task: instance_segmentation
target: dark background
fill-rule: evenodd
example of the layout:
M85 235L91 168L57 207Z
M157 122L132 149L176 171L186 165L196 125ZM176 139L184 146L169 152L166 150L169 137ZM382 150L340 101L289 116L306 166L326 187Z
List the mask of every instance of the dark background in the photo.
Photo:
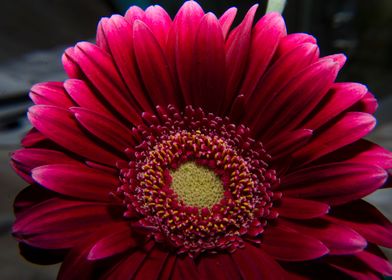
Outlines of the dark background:
M94 40L97 23L101 17L117 13L123 14L128 6L133 3L145 7L151 4L159 4L173 16L184 1L166 1L88 0L2 0L0 6L0 279L54 279L57 272L58 266L42 267L28 263L19 256L16 242L10 236L10 228L13 220L12 202L17 192L25 186L24 182L11 172L8 164L10 151L17 149L20 138L29 127L24 116L29 104L27 93L32 84L42 81L66 79L60 62L63 49L81 40ZM392 1L388 0L288 0L284 15L289 33L304 32L314 35L318 40L322 55L343 52L348 56L348 61L339 76L339 80L360 82L366 84L380 101L380 108L377 114L379 121L378 127L369 138L392 150ZM228 8L232 6L238 7L237 24L250 6L258 1L205 1L199 1L205 11L212 11L219 16ZM391 192L384 190L368 198L392 218L392 208L390 204ZM262 16L266 7L266 1L261 1L258 15Z

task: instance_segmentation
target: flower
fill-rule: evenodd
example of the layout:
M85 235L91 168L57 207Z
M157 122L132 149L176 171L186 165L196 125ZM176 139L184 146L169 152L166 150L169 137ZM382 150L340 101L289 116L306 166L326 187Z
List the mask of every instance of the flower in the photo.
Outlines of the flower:
M297 279L346 278L373 279L392 274L392 267L377 246L392 247L392 225L376 208L361 199L385 185L392 162L392 153L362 138L375 127L374 112L378 103L364 85L353 83L336 83L335 79L346 58L340 54L320 58L315 38L305 34L286 34L284 21L278 13L268 13L252 26L257 5L252 7L238 26L231 28L237 9L231 8L218 19L213 13L205 13L195 1L184 3L173 21L160 6L151 6L144 11L132 6L124 16L115 15L101 20L98 27L96 44L82 42L64 52L63 61L69 80L38 84L31 89L30 96L36 105L29 109L28 117L34 127L22 141L23 148L13 153L12 164L17 173L31 184L18 195L15 202L16 220L12 232L20 243L22 254L34 262L51 263L63 260L58 279Z

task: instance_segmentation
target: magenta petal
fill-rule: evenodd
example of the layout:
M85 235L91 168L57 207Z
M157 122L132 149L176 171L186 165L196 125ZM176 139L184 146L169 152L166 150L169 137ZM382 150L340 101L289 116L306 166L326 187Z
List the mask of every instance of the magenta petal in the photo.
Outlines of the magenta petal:
M366 264L371 268L381 274L387 276L392 276L392 264L384 257L379 256L368 251L364 251L357 253L355 256L360 260Z
M111 106L112 106L120 113L123 118L133 124L138 124L140 120L140 116L138 115L137 110L132 104L132 101L127 89L124 84L113 62L111 57L96 46L90 43L82 42L77 44L74 50L74 57L83 72L89 80L97 89Z
M138 20L142 20L144 17L144 12L140 7L136 6L131 6L126 12L124 17L131 26L133 25L134 21Z
M22 140L21 142L22 146L26 148L29 147L33 147L42 142L46 140L48 140L48 138L47 138L35 128L33 127L34 128L30 129Z
M68 94L73 100L79 106L102 114L116 118L115 113L108 110L107 106L104 102L87 84L87 83L81 80L73 79L69 79L64 82L64 87Z
M240 279L241 275L236 263L233 259L230 254L219 253L221 254L203 256L200 260L198 264L199 279L214 279L218 280L233 279Z
M36 105L29 109L28 117L32 124L43 134L53 141L67 149L77 154L98 162L115 166L118 158L111 153L105 150L99 145L88 138L80 128L77 122L73 118L70 112L60 108L52 106Z
M178 78L185 104L191 104L191 90L189 82L192 74L192 66L193 52L197 29L201 19L205 15L202 9L196 1L186 1L178 12L173 22L172 27L169 33L167 48L167 53L170 65L173 72Z
M231 255L233 259L237 265L243 279L263 279L270 280L281 279L285 279L286 274L279 264L269 256L263 252L263 245L259 248L249 244L247 244L244 249L239 249Z
M64 69L67 74L69 78L76 79L85 79L85 76L82 71L78 64L76 63L75 58L75 50L73 47L69 47L71 48L66 49L62 57L62 61Z
M132 141L132 131L122 124L115 120L89 110L82 108L75 107L70 109L74 113L76 118L81 125L98 138L103 141L109 144L113 148L117 149L118 151L123 152L128 147L134 147L136 143Z
M284 21L282 17L279 13L268 13L260 19L252 30L252 35L251 44L249 52L249 62L243 83L239 92L245 96L251 95L255 89L258 82L264 73L272 58L278 45L279 40L286 35L286 29Z
M27 187L20 192L18 194L15 199L14 204L14 212L16 216L17 218L20 212L21 213L22 213L27 209L42 202L51 198L55 197L57 194L42 187L37 184L34 184Z
M96 260L106 258L114 255L119 254L137 245L137 241L131 236L131 231L128 224L124 222L118 225L112 229L112 233L107 235L98 241L96 243L91 249L88 254L87 259L90 260Z
M176 263L173 270L172 279L175 280L180 280L184 279L197 280L199 279L198 274L197 268L194 260L190 258L188 257L190 256L186 256L182 257L177 257Z
M392 223L380 212L373 206L363 200L359 200L335 208L331 213L331 217L328 217L331 221L348 226L348 227L352 228L367 239L368 241L385 247L392 248Z
M87 238L92 231L95 231L103 225L113 223L113 218L109 215L107 205L102 203L85 202L75 201L69 201L57 198L53 198L48 200L27 209L19 214L13 226L13 234L18 240L33 246L50 249L70 248L74 246L82 240Z
M170 17L166 11L161 7L156 5L154 6L149 6L146 10L144 14L143 21L149 28L159 43L162 49L164 49L166 45L168 34L172 23Z
M219 109L220 105L225 94L225 67L224 44L224 40L219 22L213 13L207 13L202 19L198 28L195 40L193 60L192 61L193 74L191 78L192 87L193 106L200 107L210 112L216 113Z
M323 216L328 212L330 208L328 204L323 203L315 201L302 199L298 198L282 197L281 201L278 208L276 209L279 213L279 215L284 217L298 219L310 219L318 217Z
M392 152L387 150L381 146L366 140L362 139L354 144L352 148L356 150L356 154L348 160L351 162L366 163L379 166L384 169L388 169L392 168Z
M316 259L328 253L328 249L322 242L315 238L298 233L293 231L289 231L280 227L270 226L263 234L263 239L262 246L263 250L276 259L286 261L302 261Z
M226 40L227 34L228 36L229 31L237 13L237 8L233 7L229 9L219 18L219 22L222 28L223 35Z
M364 96L368 89L363 85L355 83L335 83L327 94L322 102L322 107L318 108L319 109L314 112L314 116L309 117L309 120L302 126L307 128L316 129L323 125L335 117L340 113L347 109Z
M133 36L136 59L142 78L147 89L154 104L159 105L167 105L169 104L178 106L178 98L176 94L174 81L170 71L168 71L169 66L164 53L158 42L146 24L139 20L136 20L133 26Z
M289 52L293 49L301 45L308 43L315 45L317 43L316 39L312 36L308 34L302 33L294 33L288 35L282 39L279 43L276 53L277 53L277 56L281 56Z
M359 234L355 231L349 227L338 224L325 221L320 219L321 220L306 221L302 222L282 221L282 224L286 225L291 228L301 233L315 238L319 240L328 247L330 255L347 255L357 253L363 250L367 245L367 241Z
M223 113L230 108L235 96L239 89L240 84L246 68L246 64L249 53L250 46L251 42L251 30L254 18L258 5L252 6L239 26L238 26L230 33L229 37L226 42L226 65L231 65L227 70L227 81L226 92L224 101L223 106Z
M64 89L62 82L47 82L45 83L40 83L35 85L31 88L29 96L35 104L40 105L52 105L67 108L75 105L67 95Z
M340 148L352 143L366 135L373 129L376 123L374 117L366 113L353 112L349 112L345 114L332 125L321 132L307 145L293 155L297 162L303 164L308 163Z
M371 193L382 186L385 182L387 178L387 174L385 170L375 166L365 164L353 163L331 163L312 167L300 170L285 177L282 181L281 187L284 194L300 198L310 198L324 201L330 204L334 205L346 203L363 197Z
M372 93L371 92L367 92L364 97L355 104L349 109L352 111L359 111L371 114L374 114L376 111L378 107L378 103L376 99Z
M61 194L83 199L101 201L110 201L109 193L115 190L119 183L117 177L109 173L105 173L94 169L71 164L54 164L52 165L46 165L38 167L32 170L32 178L38 183L51 190Z
M135 280L143 280L147 279L156 280L161 280L161 273L164 268L166 265L166 261L168 258L170 254L170 252L158 249L159 248L154 248L150 253L139 270L138 270L136 275Z
M133 22L132 24L122 17L117 15L115 15L103 23L103 31L107 39L109 50L120 73L125 82L126 86L129 90L133 100L135 100L144 111L151 111L152 109L149 98L145 93L141 78L136 64L136 58L134 52L134 47L132 30Z

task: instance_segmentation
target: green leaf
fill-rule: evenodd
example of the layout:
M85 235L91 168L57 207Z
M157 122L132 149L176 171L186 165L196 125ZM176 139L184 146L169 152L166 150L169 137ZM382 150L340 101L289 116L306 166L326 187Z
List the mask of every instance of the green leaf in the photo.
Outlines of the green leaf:
M267 6L267 8L266 13L271 12L280 12L278 13L282 14L286 3L286 0L269 0Z

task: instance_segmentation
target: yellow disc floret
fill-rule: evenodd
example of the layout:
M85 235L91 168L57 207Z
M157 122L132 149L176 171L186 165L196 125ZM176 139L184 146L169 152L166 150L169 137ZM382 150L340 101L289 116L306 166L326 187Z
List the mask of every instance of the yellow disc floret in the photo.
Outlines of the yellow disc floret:
M211 170L207 168L190 161L183 164L177 169L171 172L172 181L171 188L177 193L179 200L182 200L187 206L194 206L202 208L206 207L209 208L220 201L224 196L224 189L220 178Z

